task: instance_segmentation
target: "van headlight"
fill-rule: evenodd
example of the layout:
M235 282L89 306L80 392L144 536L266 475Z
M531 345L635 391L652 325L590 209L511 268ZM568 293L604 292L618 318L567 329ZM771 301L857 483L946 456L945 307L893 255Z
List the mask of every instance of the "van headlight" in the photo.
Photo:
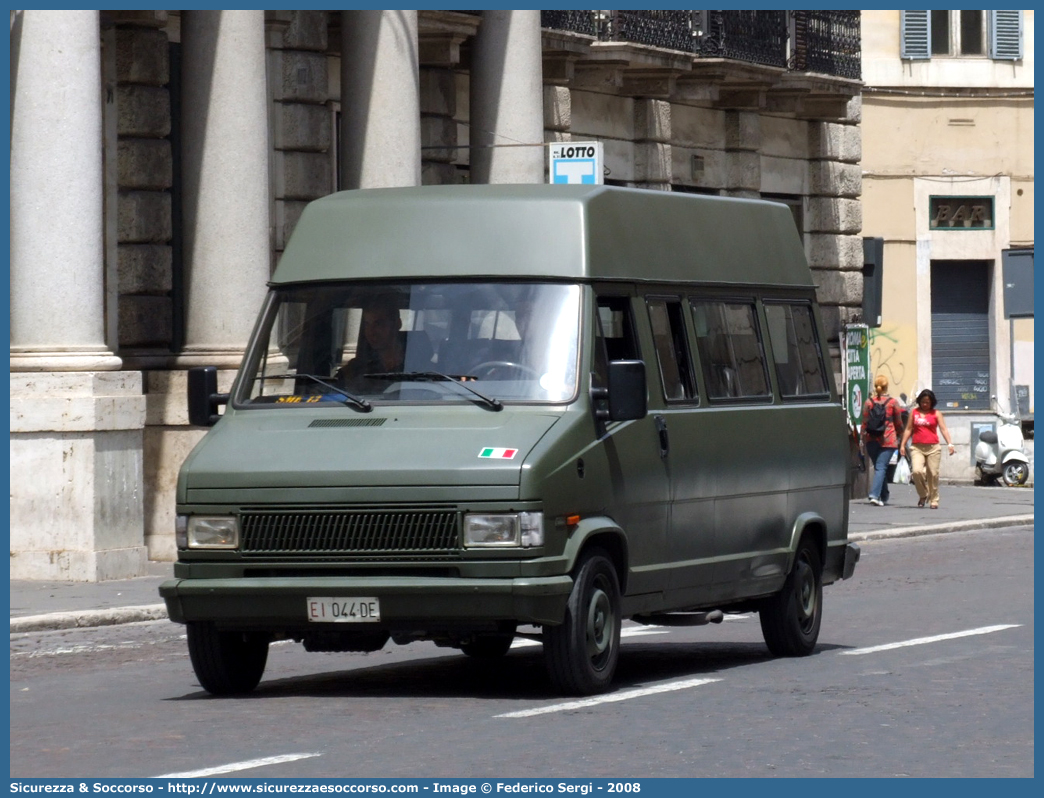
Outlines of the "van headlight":
M469 548L521 547L526 548L543 546L544 541L543 512L524 512L520 513L488 514L464 514L464 547Z
M187 547L197 549L233 549L239 546L239 532L237 520L234 516L194 516L188 516L187 531Z

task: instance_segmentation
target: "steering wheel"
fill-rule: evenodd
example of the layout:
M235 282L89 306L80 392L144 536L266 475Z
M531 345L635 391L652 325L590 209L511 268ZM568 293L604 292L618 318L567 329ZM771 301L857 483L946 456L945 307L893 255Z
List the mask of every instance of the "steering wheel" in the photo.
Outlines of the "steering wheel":
M484 362L467 370L473 373L480 379L484 377L489 378L500 369L512 370L518 372L520 376L536 379L540 376L532 367L510 361L498 360L493 360Z

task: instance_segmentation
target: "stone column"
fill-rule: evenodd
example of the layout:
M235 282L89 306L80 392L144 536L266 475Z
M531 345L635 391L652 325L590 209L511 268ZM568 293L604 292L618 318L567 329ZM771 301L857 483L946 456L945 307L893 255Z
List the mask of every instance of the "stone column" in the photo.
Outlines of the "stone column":
M845 324L860 321L863 290L862 205L860 201L862 186L860 129L856 125L821 122L809 122L809 191L806 227L809 232L809 260L832 355L837 351L836 372L840 371L840 332Z
M761 148L762 144L761 117L757 112L730 110L725 114L725 184L723 195L744 198L759 198L761 187Z
M572 114L572 92L568 86L558 85L546 85L543 91L543 116L545 127L544 135L548 142L562 142L571 140Z
M184 256L187 287L185 344L180 364L237 367L265 293L271 267L269 152L264 12L258 10L186 11L182 16L183 70L182 123Z
M390 10L367 10L342 12L341 68L342 142L341 171L342 187L348 189L421 185L421 145L418 28L416 11Z
M59 371L116 370L122 365L105 343L103 234L102 125L99 15L97 11L29 11L19 12L12 30L13 66L11 108L11 371Z
M645 189L670 191L673 173L671 140L672 136L671 105L667 100L636 98L634 102L635 160L634 169L636 187Z
M91 581L139 576L145 572L145 549L142 543L142 431L145 405L139 372L118 372L121 362L105 343L101 78L99 12L27 10L12 15L11 182L11 445L10 578Z
M273 11L266 16L270 83L272 87L271 124L273 168L274 244L275 256L278 260L305 206L311 201L331 193L336 187L331 151L333 144L333 115L327 104L330 97L328 59L328 13L323 11Z
M422 140L424 147L422 158L422 181L425 186L457 183L457 169L454 163L458 156L457 141L456 101L457 97L454 71L447 68L422 68L420 75L420 100Z
M540 183L544 181L543 91L540 16L539 10L487 10L482 12L482 22L473 43L470 94L470 166L472 183Z

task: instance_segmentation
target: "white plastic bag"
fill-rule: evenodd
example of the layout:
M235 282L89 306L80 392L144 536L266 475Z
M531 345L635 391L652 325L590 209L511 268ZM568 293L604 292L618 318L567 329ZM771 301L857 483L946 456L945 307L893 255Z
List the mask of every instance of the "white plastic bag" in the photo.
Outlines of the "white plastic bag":
M911 474L909 462L906 457L899 457L893 476L892 482L896 484L908 484L911 480Z

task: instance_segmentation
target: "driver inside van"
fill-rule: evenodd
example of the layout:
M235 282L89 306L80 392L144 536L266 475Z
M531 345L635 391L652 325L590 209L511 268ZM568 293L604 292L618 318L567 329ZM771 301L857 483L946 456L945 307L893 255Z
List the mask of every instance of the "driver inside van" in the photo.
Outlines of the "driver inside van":
M344 365L335 375L337 382L347 387L361 389L367 387L369 381L363 376L372 373L400 372L404 370L405 345L401 335L402 321L398 308L390 298L383 297L377 299L363 310L356 357Z

